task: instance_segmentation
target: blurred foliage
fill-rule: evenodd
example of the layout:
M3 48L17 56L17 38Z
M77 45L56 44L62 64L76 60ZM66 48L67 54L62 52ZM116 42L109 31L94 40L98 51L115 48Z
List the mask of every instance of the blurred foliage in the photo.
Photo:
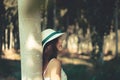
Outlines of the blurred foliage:
M35 10L38 5L42 12L42 21L41 19L42 30L46 28L53 28L57 30L61 30L66 32L65 43L65 47L72 47L69 49L75 52L77 57L81 59L81 56L88 55L94 57L95 59L93 59L94 66L93 68L89 68L88 66L81 65L67 64L63 65L63 67L68 76L68 79L71 80L109 80L107 79L114 80L120 80L119 73L120 75L120 69L119 60L114 60L107 62L106 62L102 65L97 64L96 60L96 52L104 48L103 51L105 51L105 55L115 55L115 39L116 37L114 31L115 33L115 8L116 8L115 4L117 0L66 0L30 0L33 1L31 5L35 5ZM0 0L0 55L3 54L2 49L2 44L6 44L5 39L5 32L6 28L9 32L13 27L13 34L15 38L15 44L14 48L19 51L19 40L18 15L17 0ZM18 61L14 62L9 62L6 60L1 60L0 58L0 79L2 79L1 77L13 76L18 80L20 80L20 64ZM120 20L120 5L118 5L118 20ZM107 54L107 50L108 52L109 50L114 52L114 54L110 52ZM71 46L67 46L69 41ZM32 6L29 10L33 9L34 12L34 9ZM120 23L118 23L119 27L118 27L120 30ZM118 4L120 4L120 0L118 0ZM10 80L10 77L7 79L5 80ZM38 1L40 3L35 3ZM107 45L107 49L105 48ZM97 55L98 56L100 57L100 55ZM9 35L9 34L10 33L6 34ZM79 50L78 51L78 52L75 51ZM90 61L92 61L91 58ZM9 45L9 40L8 43ZM93 53L92 55L90 54Z
M90 28L96 27L95 30L96 28L97 32L102 32L101 34L105 32L109 33L108 32L110 31L106 31L110 29L109 28L114 17L115 7L115 0L94 0L90 1L84 0L72 0L68 2L69 1L60 0L56 0L56 5L56 10L58 11L55 13L59 15L56 17L61 18L62 18L62 21L65 28L67 28L68 25L75 24L76 21L79 22L80 27L84 28L88 26L88 24L90 24ZM60 17L60 10L63 9L67 9L67 10L66 14L62 17ZM84 22L86 23L86 26L83 26ZM52 5L53 6L51 10L52 11L53 8L54 10L54 6ZM55 1L55 0L50 0L51 2L54 1ZM50 13L48 16L52 14L52 15L54 14ZM49 7L51 6L49 5L48 5ZM49 4L51 4L50 2ZM86 22L85 20L86 18ZM48 12L49 14L49 11ZM48 19L49 21L49 18Z
M97 64L94 64L94 67L90 67L80 64L82 65L78 64L80 65L67 64L63 65L63 68L68 76L68 80L118 80L120 79L119 75L120 71L120 65L119 63L120 59L116 59L106 62L101 66L96 63ZM91 63L95 63L96 62L89 62Z
M93 49L93 57L96 49L95 45L96 46L97 44L99 48L98 53L98 57L101 58L102 58L102 52L104 41L104 35L109 35L111 28L114 32L115 30L115 17L116 10L115 12L116 7L116 1L114 0L94 0L90 1L84 0L72 0L68 1L64 0L49 0L48 2L48 6L47 15L45 16L43 16L47 18L47 20L44 24L46 24L47 27L45 28L54 28L54 29L66 31L69 34L66 36L69 36L74 33L75 34L81 28L83 31L83 37L85 37L85 35L87 32L88 27L90 30L90 35L92 43ZM65 14L61 16L61 11L65 12L63 13ZM57 19L57 24L55 23L56 21ZM118 9L120 10L119 6ZM119 2L117 3L118 5L119 3ZM45 25L43 25L44 28ZM71 29L71 30L69 29L70 27ZM78 33L77 35L79 36ZM114 27L111 27L112 26Z

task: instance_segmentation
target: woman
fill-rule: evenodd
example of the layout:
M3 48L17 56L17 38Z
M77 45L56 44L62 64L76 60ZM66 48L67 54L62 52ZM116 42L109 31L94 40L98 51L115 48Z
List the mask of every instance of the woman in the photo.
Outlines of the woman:
M59 32L55 31L52 29L47 29L43 31L42 34L42 39L43 53L43 76L44 80L67 80L66 74L65 73L61 67L61 62L57 59L57 55L58 51L61 51L62 49L62 42L60 38L64 33Z

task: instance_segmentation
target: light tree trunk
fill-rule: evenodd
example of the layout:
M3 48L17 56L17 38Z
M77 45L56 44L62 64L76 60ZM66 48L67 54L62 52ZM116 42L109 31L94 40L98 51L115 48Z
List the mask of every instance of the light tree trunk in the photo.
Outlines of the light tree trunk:
M42 50L41 41L41 37L40 33L41 35L40 20L40 4L41 0L18 0L19 19L20 41L20 45L21 61L21 70L22 80L42 80Z

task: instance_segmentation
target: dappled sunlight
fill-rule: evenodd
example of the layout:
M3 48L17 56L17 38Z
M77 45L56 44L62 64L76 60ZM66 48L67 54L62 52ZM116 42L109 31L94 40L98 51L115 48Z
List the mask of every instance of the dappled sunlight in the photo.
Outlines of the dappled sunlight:
M80 59L84 59L87 60L91 59L90 56L92 49L92 47L91 42L87 43L88 42L84 42L87 40L81 41L78 45L77 41L78 43L78 40L76 36L77 35L71 35L67 42L66 42L64 43L64 47L66 43L68 42L69 43L67 49L66 47L66 51L61 52L63 53L68 53L72 56L73 54L73 56L77 54L79 56L76 56ZM114 39L115 33L111 33L110 35L106 36L105 36L104 40L104 44L103 51L104 55L103 59L104 61L108 61L114 59L115 55L116 55L115 52L115 41ZM3 49L3 53L4 53L1 57L5 59L18 60L20 60L20 52L18 49L16 52L16 50L12 48L13 49ZM35 38L31 35L30 34L26 45L29 50L34 49L40 51L42 51L42 47L36 40L35 42ZM80 62L75 62L75 64L78 63ZM120 40L118 44L118 45L120 44ZM120 53L120 49L118 49L119 51ZM120 34L120 31L118 31L119 32ZM119 46L117 47L120 48ZM64 55L66 54L62 54ZM70 61L71 63L71 60Z
M115 55L107 55L109 56L104 56L103 59L105 61L109 61L115 58Z
M74 58L69 58L63 57L65 58L60 58L60 60L61 60L63 64L69 64L80 65L84 65L89 67L93 67L93 64L89 62L88 62L85 60Z
M5 53L1 56L3 59L16 60L20 60L20 55L18 51L17 53L14 49L10 49L8 50L4 50L3 53Z
M69 53L73 53L71 54L76 53L77 53L78 49L78 40L77 35L73 34L70 36L69 35L68 42L68 46L67 46Z
M61 9L60 12L60 16L62 17L66 14L68 10L66 9Z
M92 43L90 38L90 34L86 35L88 34L85 35L88 37L82 37L80 38L80 42L78 42L79 37L75 34L70 35L67 37L69 37L67 41L68 45L67 43L67 50L69 51L64 53L69 53L70 56L74 56L77 55L76 57L80 59L90 60L92 55L91 56L93 48L92 45ZM105 61L109 61L115 58L116 54L116 42L115 38L116 40L115 36L115 32L110 32L110 33L109 35L105 35L104 38L103 53L104 57L103 55L103 60ZM96 45L96 49L95 53L96 51L95 55L98 55L98 51L99 49L98 45ZM120 46L118 46L118 51L119 53L120 51ZM118 30L118 35L120 32L120 30ZM120 44L120 41L118 41L118 45ZM120 37L120 36L118 37L119 39Z
M28 49L29 50L30 50L34 49L39 51L42 52L42 45L41 47L40 43L38 43L35 39L33 35L29 35L26 45Z
M31 18L23 17L27 19L25 21L21 20L23 16L18 20L19 15L18 14L18 1L20 0L1 0L0 3L1 8L0 17L1 21L0 28L1 47L0 58L0 80L21 80L21 77L24 76L23 80L40 80L40 75L42 75L37 72L43 72L39 69L43 69L40 67L35 68L37 67L35 66L42 65L42 47L40 39L41 32L41 30L39 34L40 26L42 31L43 30L47 28L52 28L58 30L65 31L66 34L63 41L63 49L65 50L58 52L61 53L58 57L61 61L63 65L62 66L67 74L68 78L68 80L112 80L112 79L116 80L120 79L119 75L120 73L120 63L119 65L120 59L120 22L119 24L120 16L120 5L119 7L120 0L107 0L109 1L103 0L90 1L84 0L72 0L69 2L66 0L41 0L40 3L41 2L39 7L41 7L40 12L40 13L31 16L27 15ZM26 4L31 5L31 6L28 13L31 14L39 8L33 8L38 6L34 4L34 0L27 0L24 2L30 2ZM21 65L24 66L25 72L21 74ZM22 28L21 30L18 24L22 25L21 24L19 20L23 21ZM23 32L22 33L23 38L19 36L19 32ZM34 77L31 75L37 75L32 79L30 78ZM19 11L24 10L24 5L23 8ZM42 21L37 20L40 18ZM35 20L32 20L33 16ZM118 37L118 43L117 40L117 35ZM118 36L117 33L117 29L118 31ZM27 5L25 5L26 7L27 9ZM28 23L24 23L24 22L28 22ZM27 26L29 27L27 30ZM117 49L118 47L118 51L117 53ZM37 15L40 14L40 16ZM32 27L32 29L29 28Z
M91 42L87 43L89 42L81 42L79 45L79 49L78 54L84 53L88 53L92 51L92 43Z

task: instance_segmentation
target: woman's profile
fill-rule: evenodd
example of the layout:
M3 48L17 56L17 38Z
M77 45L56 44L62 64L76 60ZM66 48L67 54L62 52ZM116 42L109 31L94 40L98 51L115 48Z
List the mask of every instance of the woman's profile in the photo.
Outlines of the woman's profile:
M62 40L59 38L65 33L54 31L56 30L51 29L47 29L43 31L42 32L42 39L43 53L43 76L44 80L67 80L67 77L61 66L61 63L57 58L58 51L62 50Z

